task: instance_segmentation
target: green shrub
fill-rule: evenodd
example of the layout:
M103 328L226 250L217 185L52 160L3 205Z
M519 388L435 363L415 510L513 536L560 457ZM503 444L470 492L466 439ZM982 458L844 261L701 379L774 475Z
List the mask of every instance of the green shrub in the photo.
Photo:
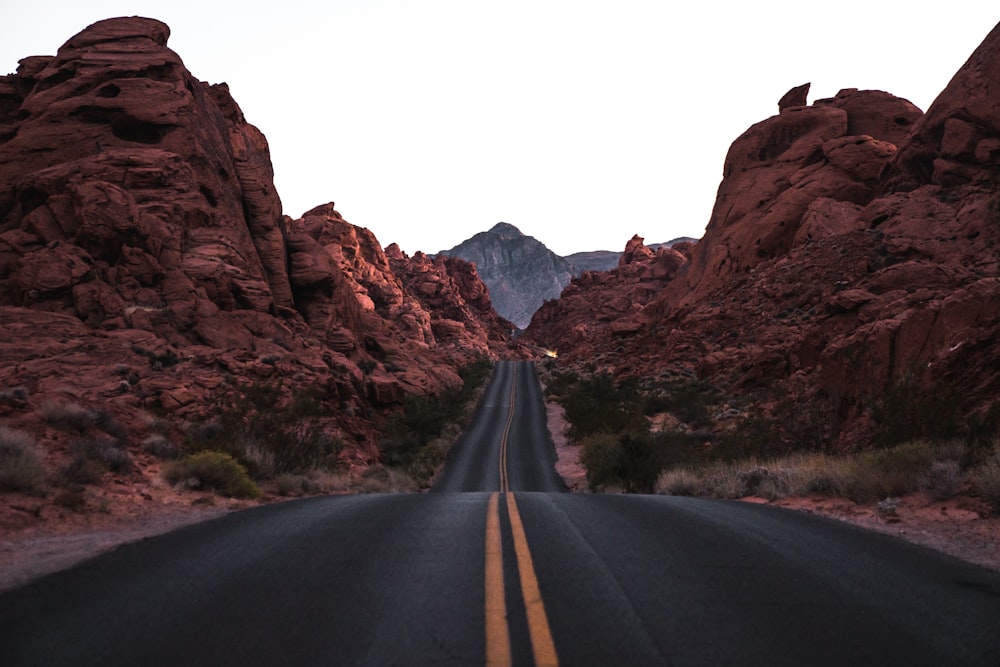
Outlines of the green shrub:
M621 450L617 434L609 433L594 433L584 438L581 443L580 463L585 467L589 488L594 491L613 485L619 485L621 481Z
M567 419L571 424L568 435L573 441L581 441L589 435L599 433L625 433L629 432L644 433L648 431L649 426L643 411L643 400L634 382L625 381L617 384L609 373L598 373L565 389L561 397L561 401Z
M494 368L494 362L483 356L459 368L462 386L448 390L437 396L411 396L404 399L403 410L390 419L379 445L382 463L387 466L404 469L420 486L426 485L445 460L451 438L445 437L448 429L462 422L477 391L485 382Z
M647 434L633 434L595 433L583 438L580 461L585 468L589 487L595 491L602 488L619 487L627 493L652 493L660 475L666 466L663 444Z
M30 493L39 493L44 489L46 474L41 455L33 437L28 433L0 425L0 491L10 491Z
M712 422L709 407L714 400L709 385L702 381L687 381L675 383L662 387L646 396L644 400L644 411L647 416L662 412L668 412L687 424L695 428L703 428L709 426Z
M182 484L190 488L199 489L204 488L213 490L225 496L236 498L252 499L260 496L260 490L249 477L245 468L231 456L223 452L203 451L188 456L165 467L163 477L172 484Z

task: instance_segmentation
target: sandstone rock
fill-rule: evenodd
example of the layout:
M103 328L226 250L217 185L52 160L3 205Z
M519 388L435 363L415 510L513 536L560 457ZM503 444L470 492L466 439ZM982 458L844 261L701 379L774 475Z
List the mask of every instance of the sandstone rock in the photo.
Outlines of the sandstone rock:
M510 325L497 318L475 271L457 260L418 262L426 288L411 292L394 272L373 233L344 221L331 204L315 208L298 221L282 216L265 135L248 123L225 84L211 86L196 79L166 45L170 30L159 21L134 17L97 22L69 40L56 55L23 59L16 75L0 77L0 329L0 386L26 385L35 403L65 391L84 403L106 405L130 428L142 433L141 411L155 408L168 419L196 422L210 418L217 399L240 384L283 378L284 399L307 385L331 402L324 426L349 441L348 456L364 462L377 459L376 437L389 412L409 393L435 394L460 381L455 368L478 354L506 354ZM30 426L38 416L29 411L17 417ZM436 341L432 321L449 340Z
M806 106L808 93L812 83L808 83L794 87L782 96L778 103L779 113L791 107Z
M1000 115L993 90L1000 74L1000 24L991 32L949 83L920 120L913 126L911 135L901 146L883 185L886 191L907 191L926 184L953 186L969 183L995 182L998 174L994 148L1000 127Z
M737 403L751 399L759 414L793 448L808 440L846 451L866 447L878 425L871 408L901 385L912 386L910 400L932 402L942 396L958 396L954 414L940 414L940 420L1000 427L985 421L996 412L1000 385L1000 248L998 161L1000 157L998 87L989 85L1000 71L1000 30L996 28L924 116L909 102L882 92L847 89L808 108L785 99L780 114L750 128L731 147L711 220L702 239L679 254L691 258L675 271L664 272L661 285L633 300L641 309L615 318L623 292L648 280L637 272L625 280L585 273L537 313L525 337L559 351L559 363L573 369L595 367L652 385L696 378Z

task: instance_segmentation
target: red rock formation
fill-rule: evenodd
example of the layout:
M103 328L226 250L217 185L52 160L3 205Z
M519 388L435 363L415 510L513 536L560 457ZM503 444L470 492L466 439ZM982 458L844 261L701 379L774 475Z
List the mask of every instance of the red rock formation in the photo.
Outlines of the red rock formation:
M547 301L535 314L527 333L527 338L547 348L562 351L585 349L595 351L602 344L611 344L604 340L607 336L626 336L635 334L651 321L651 315L644 309L685 266L688 258L673 248L661 248L655 253L643 244L643 239L636 235L628 243L616 269L606 272L585 272L564 289L559 299Z
M893 387L909 381L915 388L914 401L950 394L958 395L958 413L939 418L982 418L1000 396L1000 164L1000 111L1000 32L995 28L924 116L908 102L882 92L848 90L808 107L785 103L780 114L755 125L735 141L726 159L725 174L705 237L690 249L691 260L664 289L628 301L646 305L637 312L601 317L637 280L590 279L607 283L600 288L574 282L560 300L543 308L526 335L540 344L558 344L561 358L652 380L659 377L701 377L735 399L753 396L756 407L797 444L814 444L817 439L848 448L864 446L873 426L871 408Z
M508 339L515 326L499 316L492 307L488 290L480 278L474 265L459 258L440 255L432 258L419 251L411 258L401 251L397 245L391 244L385 251L393 272L401 279L404 289L417 300L429 317L430 331L438 345L450 346L462 341L475 341L481 354L491 354L502 350L508 355L514 352ZM470 349L469 343L462 343L459 348Z
M475 273L437 264L427 274L449 279L450 294L426 299L407 290L372 233L347 223L330 204L315 208L298 221L282 216L265 137L246 120L224 84L211 86L195 79L167 44L168 26L152 19L124 18L97 22L67 42L54 57L25 58L15 75L0 78L0 316L5 334L0 343L0 387L24 386L32 399L8 417L30 426L39 405L59 390L88 405L107 407L133 425L141 408L160 410L170 418L198 421L208 417L213 399L242 380L283 377L286 390L318 389L330 408L329 428L358 447L358 455L372 459L380 411L414 392L436 392L459 381L455 366L478 353L496 354L506 340Z

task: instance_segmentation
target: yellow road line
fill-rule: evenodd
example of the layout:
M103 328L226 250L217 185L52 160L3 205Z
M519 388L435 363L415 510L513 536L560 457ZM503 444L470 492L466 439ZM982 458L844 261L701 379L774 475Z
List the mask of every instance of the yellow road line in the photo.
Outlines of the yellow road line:
M535 665L539 667L558 667L558 660L546 613L534 569L531 555L514 495L512 493L506 495L508 509L520 577Z
M491 667L509 667L512 662L506 613L498 500L499 493L492 493L489 499L486 529L485 593L486 633L486 664Z
M508 440L511 427L514 416L516 396L516 389L517 369L515 365L514 369L509 401L510 403L508 417L501 437L499 463L500 491L506 493L510 491L509 484L507 460Z

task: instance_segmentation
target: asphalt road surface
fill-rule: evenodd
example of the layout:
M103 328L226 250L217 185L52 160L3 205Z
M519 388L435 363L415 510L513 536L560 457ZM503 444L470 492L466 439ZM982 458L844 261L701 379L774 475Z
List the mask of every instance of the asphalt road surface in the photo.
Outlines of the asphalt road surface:
M815 517L743 503L664 497L566 494L551 470L553 457L532 365L505 361L498 366L477 414L432 493L312 498L252 509L133 544L0 596L0 666L235 665L795 665L1000 666L1000 575L887 537Z

